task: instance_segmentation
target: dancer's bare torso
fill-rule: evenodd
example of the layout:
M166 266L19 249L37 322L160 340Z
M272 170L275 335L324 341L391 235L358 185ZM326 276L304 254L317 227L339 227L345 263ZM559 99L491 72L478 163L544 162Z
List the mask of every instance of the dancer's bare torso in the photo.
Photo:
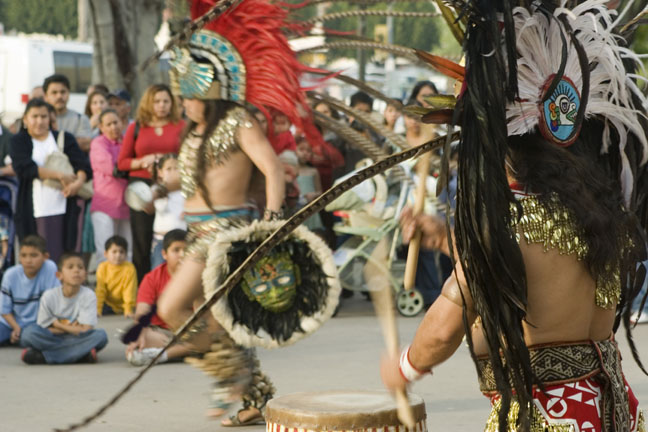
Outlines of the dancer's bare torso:
M243 151L239 150L231 153L226 163L218 165L214 164L207 167L203 181L207 187L209 199L212 206L236 206L245 204L248 199L248 193L253 169L253 165L249 157ZM190 209L203 209L208 207L207 203L200 192L200 188L197 188L194 194L186 199L185 204L185 208Z

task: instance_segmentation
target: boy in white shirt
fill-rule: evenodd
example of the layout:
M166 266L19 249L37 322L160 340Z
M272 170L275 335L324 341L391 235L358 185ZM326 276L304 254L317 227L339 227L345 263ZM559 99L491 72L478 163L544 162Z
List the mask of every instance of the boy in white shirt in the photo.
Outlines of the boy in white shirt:
M105 347L108 342L107 333L102 329L95 329L97 322L96 296L92 290L82 285L86 277L86 270L81 254L71 252L63 254L59 260L57 276L62 285L47 291L41 296L37 322L24 328L21 335L21 342L28 348L23 351L22 360L28 364L54 364L84 362L96 363L96 352Z

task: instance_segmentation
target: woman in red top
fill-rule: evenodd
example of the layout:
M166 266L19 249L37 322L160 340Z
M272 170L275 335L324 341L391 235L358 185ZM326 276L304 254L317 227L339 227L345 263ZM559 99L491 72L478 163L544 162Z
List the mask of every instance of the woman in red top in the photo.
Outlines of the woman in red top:
M180 117L179 110L168 86L161 84L155 84L147 88L140 101L136 116L136 121L130 124L126 131L121 149L118 158L118 169L130 172L129 182L142 181L151 184L151 169L158 158L167 153L178 153L180 142L180 134L184 127L184 122ZM130 220L133 233L133 263L137 269L138 281L150 270L150 255L153 232L154 215L141 211L135 211L130 209Z

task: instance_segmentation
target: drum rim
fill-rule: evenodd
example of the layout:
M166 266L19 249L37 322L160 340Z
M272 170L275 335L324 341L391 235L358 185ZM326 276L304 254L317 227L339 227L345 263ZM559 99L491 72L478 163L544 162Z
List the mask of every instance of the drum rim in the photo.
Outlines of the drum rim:
M393 400L391 394L385 391L358 391L332 390L330 391L293 393L273 399L267 403L265 415L266 422L281 425L287 428L294 428L312 430L351 430L375 428L383 428L387 426L401 426L402 424L397 416L395 400L390 409L381 409L370 412L362 412L362 407L356 412L328 410L317 412L309 412L299 407L285 406L286 400L289 404L298 399L306 399L321 396L352 395L350 394L384 396ZM410 394L410 402L417 423L426 420L425 401L420 395Z

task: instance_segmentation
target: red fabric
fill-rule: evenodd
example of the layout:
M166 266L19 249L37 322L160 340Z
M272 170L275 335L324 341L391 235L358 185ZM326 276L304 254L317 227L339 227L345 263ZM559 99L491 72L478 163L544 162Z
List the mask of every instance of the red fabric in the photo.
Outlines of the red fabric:
M606 432L601 430L600 407L602 391L601 385L592 378L588 378L572 383L547 386L545 395L541 390L534 390L534 404L549 425L572 425L575 432ZM637 399L624 379L628 396L631 424L628 432L635 432L637 428L637 423L639 412ZM491 402L495 401L499 396L491 397Z
M282 132L284 133L277 134L273 140L271 140L271 144L276 154L278 155L287 150L296 151L296 142L291 132L289 131Z
M166 262L161 264L145 275L139 287L137 295L137 303L145 303L151 305L156 304L163 291L171 278L167 266ZM170 327L156 314L152 317L151 324L154 325L167 329Z
M323 190L328 190L333 184L333 170L344 165L344 158L337 148L327 142L322 140L319 146L311 144L313 151L313 156L310 162L318 171L320 178L320 182Z
M127 128L119 154L118 159L118 169L128 171L133 160L154 153L178 153L180 145L180 135L185 125L184 120L177 123L169 123L162 127L162 135L158 136L155 132L155 127L140 127L136 143L133 141L135 126L135 122L132 122ZM151 175L148 170L141 170L130 171L130 176L140 178L150 179Z
M312 120L312 116L303 90L298 79L303 72L314 70L300 63L290 47L282 29L299 30L300 26L287 20L289 11L277 4L264 0L246 0L205 25L204 29L216 32L231 42L240 54L247 71L246 82L246 101L260 109L268 120L268 135L271 141L277 138L273 132L271 111L275 110L286 115L292 124L309 138L309 142L321 142L322 138ZM215 0L192 0L191 17L197 19L209 11L218 2Z

